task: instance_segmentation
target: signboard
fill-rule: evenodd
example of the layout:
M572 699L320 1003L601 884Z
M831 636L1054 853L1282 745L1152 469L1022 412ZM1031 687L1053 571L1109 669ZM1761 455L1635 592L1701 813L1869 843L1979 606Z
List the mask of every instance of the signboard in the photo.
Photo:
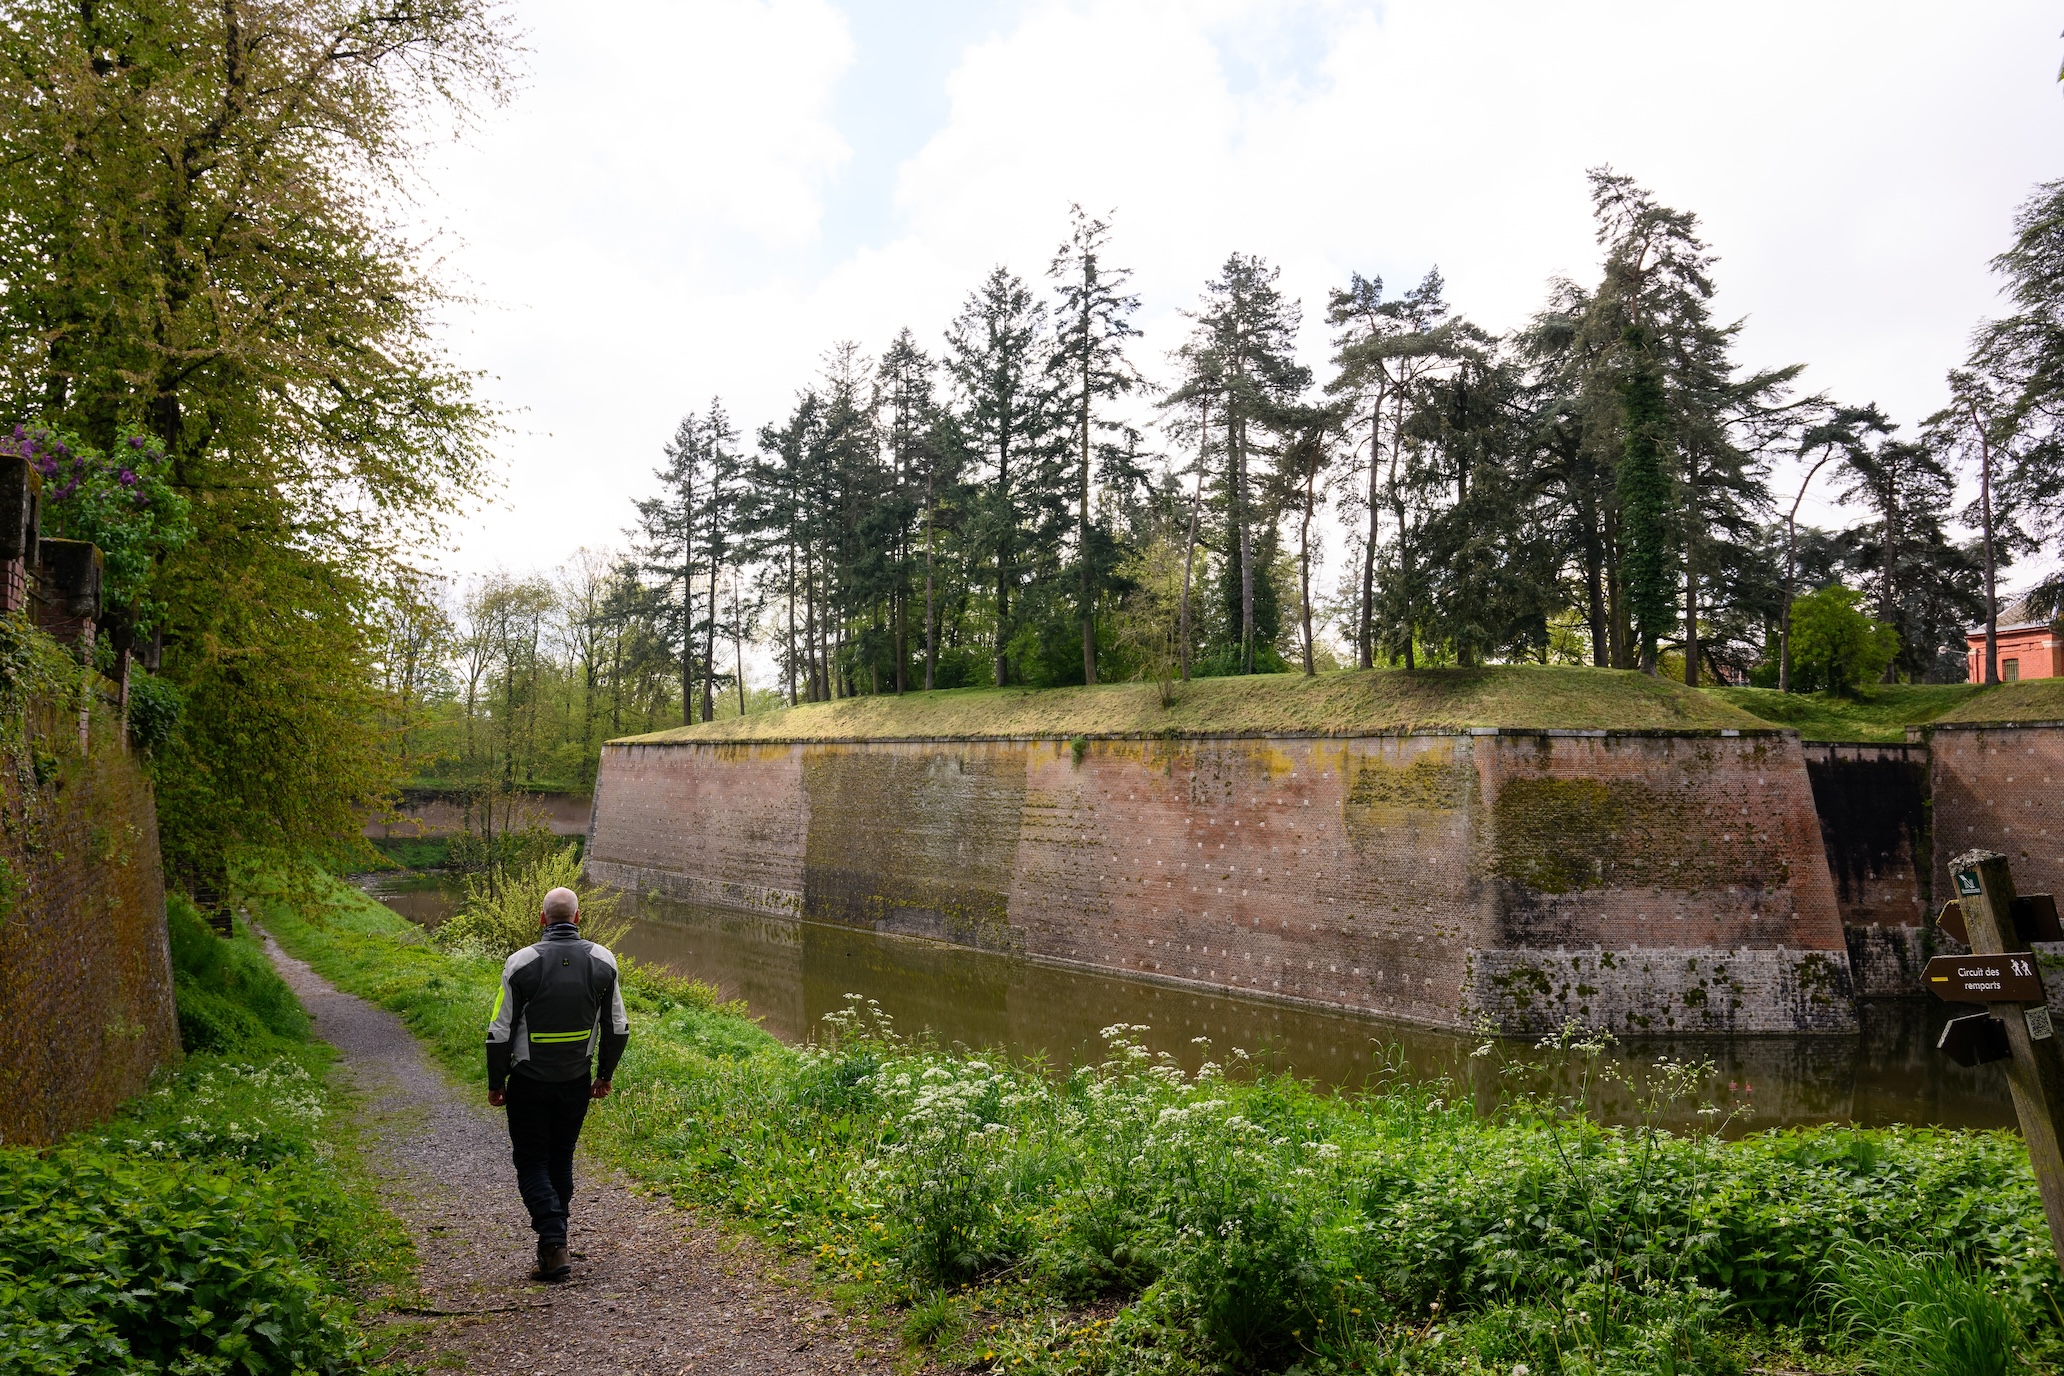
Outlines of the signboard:
M1959 1064L1967 1068L2011 1058L2012 1052L2003 1024L1989 1013L1978 1013L1949 1020L1944 1026L1937 1046Z
M1967 946L1971 945L1959 900L1951 900L1944 904L1937 918L1937 928L1962 945Z
M1956 871L1955 882L1959 897L1979 897L1982 891L1978 875L1972 868Z
M2014 1003L2042 1003L2044 997L2034 955L2027 953L1997 955L1938 956L1930 960L1925 971L1926 987L1934 994L1951 1002Z
M2010 910L2021 939L2025 942L2047 942L2064 941L2064 926L2060 926L2058 911L2053 895L2044 893L2019 895L2013 899Z
M2010 910L2020 938L2025 942L2064 941L2064 925L2060 925L2057 906L2052 895L2040 893L2016 896ZM1943 905L1936 919L1937 928L1963 945L1971 944L1959 900L1951 900Z

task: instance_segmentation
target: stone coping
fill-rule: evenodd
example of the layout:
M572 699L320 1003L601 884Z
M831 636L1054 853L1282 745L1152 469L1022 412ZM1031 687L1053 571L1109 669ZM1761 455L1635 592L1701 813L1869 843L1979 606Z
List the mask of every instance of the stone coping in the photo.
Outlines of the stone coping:
M1599 739L1799 739L1797 728L1772 726L1765 728L1637 728L1403 727L1345 731L1273 731L1080 733L1079 738L1090 741L1158 742L1491 737ZM1004 743L1009 744L1065 744L1079 737L1058 733L1034 735L906 735L826 736L780 735L667 740L638 736L605 740L604 747L639 747L662 748L727 746Z
M2004 720L1930 722L1908 728L1909 744L1925 739L1927 734L1939 731L1973 731L2015 729L2064 729L2064 721L2045 719L2023 720Z

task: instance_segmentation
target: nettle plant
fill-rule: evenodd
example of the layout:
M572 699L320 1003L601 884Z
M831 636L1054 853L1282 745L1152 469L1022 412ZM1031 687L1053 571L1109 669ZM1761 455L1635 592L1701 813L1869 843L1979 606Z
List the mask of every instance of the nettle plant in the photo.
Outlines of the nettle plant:
M91 541L103 554L103 595L107 604L125 617L139 636L156 627L164 609L150 597L157 562L183 546L193 536L190 505L169 480L169 461L159 440L141 433L124 432L105 453L59 431L17 425L11 434L0 435L0 453L22 457L35 467L43 481L43 534L50 537Z

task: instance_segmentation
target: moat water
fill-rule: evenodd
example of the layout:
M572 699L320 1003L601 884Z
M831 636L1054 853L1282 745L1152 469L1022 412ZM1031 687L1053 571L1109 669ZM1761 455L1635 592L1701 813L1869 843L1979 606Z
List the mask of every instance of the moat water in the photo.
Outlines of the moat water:
M1608 1121L1634 1121L1644 1116L1639 1085L1654 1085L1662 1061L1712 1065L1695 1090L1656 1113L1657 1120L1682 1127L1704 1110L1729 1133L1830 1122L2012 1128L2015 1118L2000 1065L1964 1070L1934 1048L1943 1021L1965 1010L1930 999L1867 1004L1854 1037L1659 1038L1617 1042L1595 1057L1575 1056L1514 1039L1486 1040L1376 1019L1034 963L1003 955L831 925L743 914L655 898L626 896L620 911L632 924L617 950L715 985L726 998L741 999L769 1032L788 1041L805 1041L852 993L877 1001L900 1032L970 1049L999 1049L1062 1069L1103 1058L1102 1030L1119 1023L1146 1028L1134 1036L1193 1070L1206 1059L1237 1066L1239 1057L1341 1090L1380 1086L1389 1080L1444 1081L1486 1110L1519 1092L1578 1095ZM460 888L435 871L360 876L365 888L407 918L433 928L455 909Z

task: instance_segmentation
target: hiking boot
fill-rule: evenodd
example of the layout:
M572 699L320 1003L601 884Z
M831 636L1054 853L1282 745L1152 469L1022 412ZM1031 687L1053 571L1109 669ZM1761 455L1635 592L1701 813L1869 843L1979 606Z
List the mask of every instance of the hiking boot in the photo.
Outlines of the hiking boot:
M570 1275L571 1261L568 1247L564 1242L550 1243L541 1242L538 1247L537 1258L537 1268L532 1277L536 1281L552 1282L563 1281Z

